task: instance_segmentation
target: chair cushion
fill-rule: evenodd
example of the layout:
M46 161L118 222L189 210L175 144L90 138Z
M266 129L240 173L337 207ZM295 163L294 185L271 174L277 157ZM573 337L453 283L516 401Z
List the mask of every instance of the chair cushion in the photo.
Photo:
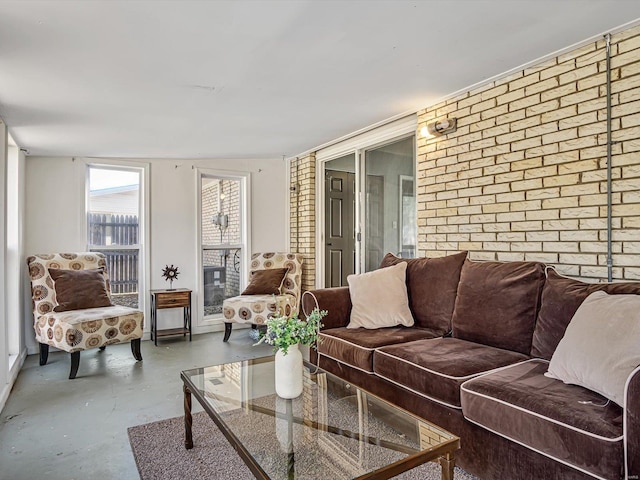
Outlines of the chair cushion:
M565 384L560 381L545 377L549 362L539 359L534 359L469 380L461 386L463 415L469 420L502 436L515 441L531 449L600 478L611 478L611 472L623 472L623 440L622 409L613 402L607 403L607 399L594 392L579 386Z
M421 395L454 408L461 408L460 399L460 385L468 379L493 370L527 360L528 356L518 353L454 338L435 338L379 348L375 351L373 360L374 372L379 376Z
M400 325L411 326L415 323L408 304L406 281L406 263L401 263L390 267L360 274L351 274L347 278L352 306L348 327L353 329L363 327L367 329L375 329Z
M53 308L54 312L61 312L74 310L112 306L111 301L107 292L104 274L104 268L80 270L67 270L63 269L49 268L48 270L54 282L54 286L57 305Z
M224 322L229 323L265 324L266 320L278 315L284 315L289 316L296 312L297 301L294 296L286 294L287 295L241 295L224 300L223 305Z
M250 267L251 272L258 270L277 268L286 268L287 272L282 284L281 295L292 295L296 300L295 307L297 312L298 302L301 296L303 255L298 253L270 252L264 253L254 253L251 258Z
M454 337L495 347L514 351L530 355L532 340L541 293L545 279L543 263L534 262L478 262L466 260L462 269L452 321Z
M106 268L106 260L104 254L95 252L81 252L79 253L64 253L31 255L26 259L29 269L29 274L31 282L31 288L33 304L34 322L37 322L38 316L52 312L57 304L53 280L49 274L48 269L61 269L74 270ZM105 270L104 275L107 292L110 292L109 279Z
M373 353L376 348L383 346L408 342L420 339L433 338L437 336L435 332L425 329L396 326L372 330L368 329L348 329L343 327L329 329L321 331L317 348L319 355L323 355L369 373L373 373Z
M406 280L409 300L409 306L415 320L415 325L424 328L434 329L441 337L451 331L451 322L461 270L467 256L467 251L439 258L426 258L404 259L388 253L381 262L380 268L403 262L407 262L407 276Z
M241 295L279 295L281 292L281 288L285 275L289 269L285 268L274 268L270 269L251 271L250 282Z
M36 340L40 343L47 344L68 352L74 352L107 345L129 341L141 337L143 332L143 312L127 307L116 305L115 306L59 312L52 312L39 316L34 325Z
M551 267L546 268L546 281L542 292L540 308L533 337L531 355L550 360L558 344L564 335L568 325L578 308L591 293L598 291L603 291L611 295L618 294L633 294L640 295L640 282L592 283L588 283L560 275Z

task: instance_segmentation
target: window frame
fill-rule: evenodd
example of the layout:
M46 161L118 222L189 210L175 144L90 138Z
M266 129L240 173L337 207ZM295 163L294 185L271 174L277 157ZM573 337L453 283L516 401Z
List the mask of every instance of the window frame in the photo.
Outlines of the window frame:
M81 226L84 233L84 242L87 251L102 250L138 250L138 309L145 313L145 317L149 318L149 305L147 301L148 281L150 274L149 249L147 243L147 238L149 230L149 207L150 203L149 188L149 163L120 160L106 160L102 161L90 160L85 160L85 198L84 213ZM89 232L88 217L90 202L90 172L91 168L107 170L132 171L139 173L138 223L139 227L138 234L138 243L134 245L126 245L106 246L89 244ZM149 334L149 327L145 324L145 340Z
M247 283L249 265L251 257L251 173L247 172L201 168L195 168L196 195L195 199L197 224L196 241L197 263L197 285L201 294L197 296L197 304L196 327L220 326L224 324L224 317L222 313L210 315L204 315L204 286L203 253L205 247L214 247L214 245L202 244L202 178L209 178L240 181L240 216L241 239L240 244L228 244L232 246L241 246L240 291L244 289Z

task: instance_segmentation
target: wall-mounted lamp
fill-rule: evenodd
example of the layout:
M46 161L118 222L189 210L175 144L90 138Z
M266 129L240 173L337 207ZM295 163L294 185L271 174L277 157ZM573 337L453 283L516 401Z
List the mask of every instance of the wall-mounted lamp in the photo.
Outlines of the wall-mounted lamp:
M451 118L432 122L427 124L427 126L422 128L421 131L422 136L426 137L431 136L440 136L452 133L457 130L457 118Z
M228 226L228 216L229 215L218 212L220 213L218 213L212 217L212 223L217 226L221 230L226 229Z

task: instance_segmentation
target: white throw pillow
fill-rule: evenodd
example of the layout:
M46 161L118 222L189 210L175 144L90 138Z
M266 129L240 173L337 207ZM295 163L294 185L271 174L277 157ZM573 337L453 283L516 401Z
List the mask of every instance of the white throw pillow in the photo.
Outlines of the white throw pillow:
M640 295L622 294L612 296L600 290L589 295L575 313L551 359L546 376L561 380L566 383L579 385L599 393L619 405L624 407L624 392L627 379L632 372L640 363Z
M347 278L352 305L350 322L346 327L353 329L361 327L369 329L374 329L399 325L411 326L415 323L409 307L406 283L406 276L407 262L401 262L396 265L357 275L349 275Z

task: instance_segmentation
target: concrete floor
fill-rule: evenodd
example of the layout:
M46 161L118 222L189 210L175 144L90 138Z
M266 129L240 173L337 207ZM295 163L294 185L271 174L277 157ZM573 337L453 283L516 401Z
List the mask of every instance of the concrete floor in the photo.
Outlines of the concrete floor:
M195 335L191 343L180 337L162 338L156 348L151 341L142 342L143 362L135 362L128 344L109 346L103 353L96 349L82 352L78 377L69 381L70 356L63 352L50 353L47 366L39 366L37 354L27 358L0 417L0 480L29 480L38 478L79 480L96 478L126 480L139 478L127 435L127 427L183 415L182 382L179 375L182 370L263 356L272 353L271 346L254 346L246 328L233 331L228 343L222 343L222 333ZM194 411L201 409L194 400Z

